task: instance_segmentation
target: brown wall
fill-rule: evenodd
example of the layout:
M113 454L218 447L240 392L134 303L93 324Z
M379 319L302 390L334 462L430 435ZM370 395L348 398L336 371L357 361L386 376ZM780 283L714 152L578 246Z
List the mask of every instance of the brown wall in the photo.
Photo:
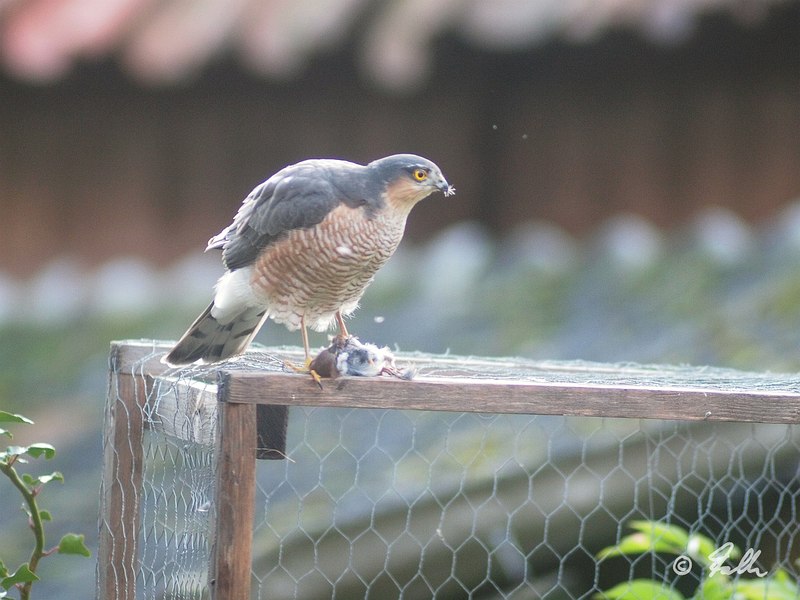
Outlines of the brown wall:
M679 225L704 205L726 205L752 221L773 215L781 205L800 196L800 15L795 2L757 28L742 28L722 19L710 19L689 40L677 47L656 47L629 33L611 33L593 43L570 45L554 42L525 52L504 54L479 51L452 40L440 44L436 72L426 88L408 97L389 96L373 89L355 71L348 48L315 64L300 81L268 82L244 74L230 62L213 65L201 79L173 88L140 88L111 64L89 65L58 85L38 88L9 80L0 80L0 198L4 235L0 237L0 270L23 275L61 253L77 254L91 265L114 255L136 253L160 263L192 250L200 251L208 238L228 223L246 192L282 165L310 156L335 156L363 161L393 152L417 152L436 160L459 190L455 198L424 202L412 215L408 236L419 240L449 222L477 217L499 233L531 217L552 220L574 232L584 233L605 217L620 211L634 211L664 226Z

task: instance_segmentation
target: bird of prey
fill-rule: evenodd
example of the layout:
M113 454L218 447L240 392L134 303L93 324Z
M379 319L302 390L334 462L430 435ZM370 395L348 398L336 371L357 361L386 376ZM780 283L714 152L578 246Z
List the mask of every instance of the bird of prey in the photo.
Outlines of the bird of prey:
M216 362L243 353L268 317L291 330L301 329L307 369L311 361L306 327L322 332L336 322L342 336L349 336L343 318L352 313L378 269L391 257L401 240L407 216L414 205L437 190L448 196L454 193L438 166L423 157L409 154L398 154L379 159L365 165L334 159L309 159L284 168L256 187L244 201L230 225L208 242L207 250L220 248L226 271L216 284L213 300L163 360L173 366Z

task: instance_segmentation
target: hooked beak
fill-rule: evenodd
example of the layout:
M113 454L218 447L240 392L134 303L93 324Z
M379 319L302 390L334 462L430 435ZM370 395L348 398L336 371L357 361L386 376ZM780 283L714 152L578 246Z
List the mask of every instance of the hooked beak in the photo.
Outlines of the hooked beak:
M436 186L438 190L440 190L446 197L451 196L455 194L455 188L451 185L449 185L447 181L443 178L441 178Z

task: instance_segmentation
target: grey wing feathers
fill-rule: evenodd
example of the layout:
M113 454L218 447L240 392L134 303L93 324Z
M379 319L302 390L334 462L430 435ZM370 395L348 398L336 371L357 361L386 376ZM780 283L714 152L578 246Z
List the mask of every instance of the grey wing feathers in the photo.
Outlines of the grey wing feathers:
M213 302L195 321L165 358L163 362L172 366L187 365L199 360L205 363L213 363L244 352L260 328L266 316L266 309L257 307L245 307L231 318L226 321L220 321L212 315Z
M321 222L329 212L343 200L340 191L332 182L327 165L330 161L304 161L280 171L254 189L243 202L231 225L209 241L207 249L222 249L224 264L230 271L252 263L263 248L289 230L310 227Z

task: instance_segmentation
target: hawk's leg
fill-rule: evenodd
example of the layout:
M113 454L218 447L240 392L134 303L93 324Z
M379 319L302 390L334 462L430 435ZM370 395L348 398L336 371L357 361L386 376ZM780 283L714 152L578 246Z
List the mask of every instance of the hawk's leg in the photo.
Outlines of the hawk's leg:
M346 339L346 338L350 337L342 316L340 311L337 311L335 315L336 320L341 333L342 337Z
M305 360L304 361L304 367L300 368L288 362L285 363L287 367L299 373L307 373L311 375L312 379L322 388L321 377L310 366L312 361L307 330L305 322L304 316L301 316L301 331L304 349Z
M309 339L304 316L301 316L301 332L303 344L305 359L305 365L307 369L311 362Z

